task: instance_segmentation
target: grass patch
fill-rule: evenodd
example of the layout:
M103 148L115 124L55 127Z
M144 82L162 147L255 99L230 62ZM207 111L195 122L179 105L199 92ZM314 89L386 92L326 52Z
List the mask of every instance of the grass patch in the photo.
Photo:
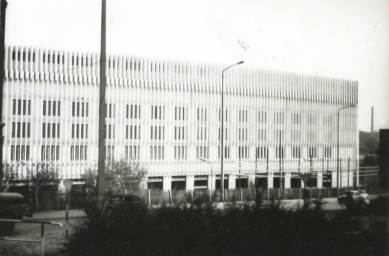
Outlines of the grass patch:
M6 241L0 241L0 256L41 256L41 243L26 242ZM45 225L45 256L56 256L63 255L61 251L66 240L65 235L65 229L53 226ZM15 231L10 237L15 238L36 239L40 239L40 225L36 224L29 224L21 223L17 225ZM70 225L70 233L74 232L74 228L82 223L83 219L71 219L69 223Z

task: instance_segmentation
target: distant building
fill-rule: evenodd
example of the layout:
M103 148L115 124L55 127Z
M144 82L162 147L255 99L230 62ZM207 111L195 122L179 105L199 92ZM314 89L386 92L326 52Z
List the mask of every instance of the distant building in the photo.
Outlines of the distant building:
M107 59L107 88L106 141L107 157L137 162L148 170L148 187L153 188L184 188L189 190L220 187L220 144L221 72L225 66L212 64L165 60L157 60L133 56L109 55ZM314 176L309 185L315 187L336 187L337 131L337 111L342 107L358 103L358 85L355 81L263 70L239 66L225 72L225 177L227 188L254 185L265 187L301 187L300 173L311 172ZM85 170L97 167L98 143L99 55L22 47L7 46L5 51L4 120L5 124L4 161L18 167L18 180L28 180L31 174L25 166L35 166L39 163L50 163L60 170L60 177L64 179L80 179ZM358 137L356 108L345 108L340 113L340 148L341 186L352 186L353 175L358 165ZM206 159L210 163L202 162L200 158Z
M379 181L380 187L384 189L388 189L389 187L389 129L380 129L379 132L379 147L378 151L379 157L379 167L380 165Z

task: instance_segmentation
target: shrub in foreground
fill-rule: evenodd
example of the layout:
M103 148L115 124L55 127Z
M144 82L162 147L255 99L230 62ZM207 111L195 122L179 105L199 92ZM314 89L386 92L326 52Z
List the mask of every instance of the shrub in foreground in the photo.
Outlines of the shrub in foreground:
M305 208L292 211L283 209L276 204L272 204L267 207L246 206L239 208L231 206L224 211L216 210L210 206L198 207L185 207L150 209L144 206L135 206L121 205L109 213L99 210L94 206L87 208L88 219L69 239L62 253L69 256L78 255L105 255L230 255L357 255L386 254L386 235L385 230L381 230L381 234L365 232L359 233L354 232L362 229L361 225L345 213L329 216L318 208L310 209Z

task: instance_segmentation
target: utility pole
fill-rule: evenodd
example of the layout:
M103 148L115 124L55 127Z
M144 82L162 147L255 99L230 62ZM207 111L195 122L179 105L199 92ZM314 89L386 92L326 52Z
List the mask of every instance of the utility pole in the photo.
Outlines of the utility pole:
M102 0L101 30L101 40L100 63L100 82L99 105L99 124L98 156L98 200L100 204L104 200L105 192L105 160L106 156L105 141L106 137L105 122L106 104L105 106L106 81L106 0Z
M1 22L0 27L0 188L2 191L3 183L3 145L4 139L3 132L3 128L6 124L2 122L3 118L2 114L3 110L3 94L4 72L4 59L5 37L5 24L7 1L5 0L1 0L0 13L1 17L0 18Z

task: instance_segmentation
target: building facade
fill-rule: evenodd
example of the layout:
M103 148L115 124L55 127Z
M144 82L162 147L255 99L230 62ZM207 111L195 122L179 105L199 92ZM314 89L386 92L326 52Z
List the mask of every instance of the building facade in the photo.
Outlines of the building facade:
M215 64L160 60L131 56L109 55L107 59L106 122L106 149L108 158L124 159L138 163L148 170L148 187L165 189L180 188L190 189L205 188L215 188L220 186L220 155L221 73L225 66ZM301 187L300 174L308 172L314 174L309 185L315 187L337 187L337 113L340 108L358 103L358 85L355 81L263 70L241 66L237 66L225 72L224 87L225 184L229 188L254 184L261 187ZM23 47L6 46L5 52L4 103L3 109L4 135L4 162L17 167L17 179L27 180L31 174L26 167L49 163L58 169L61 179L81 179L85 169L97 167L98 145L99 74L99 55ZM339 112L339 146L340 186L352 186L353 175L358 165L357 109L351 106Z

